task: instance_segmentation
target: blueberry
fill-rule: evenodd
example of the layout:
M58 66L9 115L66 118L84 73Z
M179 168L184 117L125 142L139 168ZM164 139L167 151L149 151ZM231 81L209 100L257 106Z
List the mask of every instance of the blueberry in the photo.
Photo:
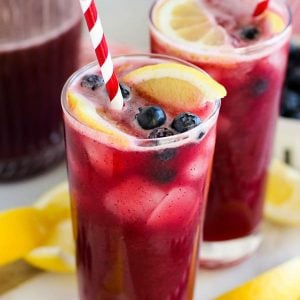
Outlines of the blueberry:
M286 82L288 87L297 91L300 92L300 66L296 66L291 69L289 69L287 76Z
M155 157L162 161L166 161L170 160L174 158L176 154L176 149L174 148L168 148L170 149L165 149L157 153L156 153Z
M104 81L102 77L98 75L94 74L88 74L84 76L83 77L81 81L81 86L84 87L89 88L87 89L95 90L100 87L104 84Z
M143 108L139 108L139 112L136 116L138 122L140 126L144 129L153 129L158 127L162 125L166 122L166 115L164 111L164 110L157 106L148 106Z
M122 83L119 84L122 95L124 99L128 99L130 96L130 88L124 84Z
M187 131L197 126L202 122L200 118L197 116L191 113L182 113L177 116L176 116L171 125L171 127L177 131L177 132L182 133Z
M202 139L203 136L204 138L205 132L200 132L200 134L198 136L199 141L201 139Z
M298 111L300 111L300 95L293 91L288 89L284 89L283 94L281 106L281 115L287 117L291 117L296 114L297 114Z
M174 171L172 169L166 168L159 168L157 171L152 173L152 178L156 181L157 181L161 183L166 183L170 182L174 179L176 175Z
M258 28L254 26L250 25L250 26L245 27L241 29L240 34L241 39L246 40L255 40L259 36L260 32Z
M255 80L253 84L252 89L255 95L255 96L259 96L266 92L266 91L268 87L268 80L264 78L259 78Z
M167 128L163 127L164 128L157 128L150 132L149 137L150 139L155 138L161 138L170 136L174 135L174 132Z
M155 179L161 183L167 183L173 180L175 176L175 172L171 169L162 169L157 172Z

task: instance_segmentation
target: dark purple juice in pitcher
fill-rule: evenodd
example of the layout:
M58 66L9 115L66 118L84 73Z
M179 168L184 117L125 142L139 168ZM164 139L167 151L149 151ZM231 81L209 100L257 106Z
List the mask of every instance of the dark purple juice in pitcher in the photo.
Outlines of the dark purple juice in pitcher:
M68 8L53 1L46 9L43 5L48 1L41 1L31 12L27 12L29 5L22 4L21 17L14 16L14 7L2 7L3 17L0 16L0 72L0 180L6 180L20 178L44 169L62 158L64 151L61 119L60 92L65 81L76 68L80 33L80 11L70 5L68 13L64 12ZM30 18L39 18L44 13L43 9L47 10L42 20L30 20ZM6 13L11 22L7 24L4 17Z

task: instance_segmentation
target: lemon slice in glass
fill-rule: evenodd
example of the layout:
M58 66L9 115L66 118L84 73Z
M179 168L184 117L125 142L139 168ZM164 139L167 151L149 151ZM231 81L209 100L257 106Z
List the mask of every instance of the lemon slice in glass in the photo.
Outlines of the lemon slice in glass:
M96 107L87 99L83 96L73 91L69 91L67 95L67 100L69 108L73 115L81 122L91 128L104 133L108 135L111 139L113 141L122 146L126 148L128 146L129 142L127 138L125 133L122 132L115 126L108 121L101 117L97 111Z
M264 209L264 213L267 218L277 223L288 225L300 225L300 172L296 170L284 163L278 160L274 160L271 165L269 172L268 180L267 184L266 199Z
M152 19L155 26L165 35L179 42L197 45L216 46L228 44L229 39L225 30L220 26L217 23L213 17L207 13L201 5L200 1L194 0L174 0L170 1L167 1L155 7L152 13Z
M285 29L286 25L284 22L284 20L277 14L271 11L267 11L265 14L265 18L266 18L268 23L270 27L271 32L274 34L282 32Z
M151 65L139 68L134 70L123 77L123 81L127 84L134 87L137 92L141 95L155 103L160 104L169 108L184 111L194 110L202 106L205 102L220 99L226 96L226 89L205 73L195 69L195 68L176 63L160 63L162 64Z

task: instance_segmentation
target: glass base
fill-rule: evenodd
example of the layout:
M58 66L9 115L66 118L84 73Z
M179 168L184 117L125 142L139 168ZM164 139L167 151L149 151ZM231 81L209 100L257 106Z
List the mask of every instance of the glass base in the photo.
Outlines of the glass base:
M238 264L244 260L256 251L260 245L262 240L262 236L260 232L256 232L248 236L241 238L224 241L214 242L207 242L203 241L201 245L200 256L200 266L209 269L213 269L227 267Z
M10 160L0 161L0 181L10 181L19 179L23 179L30 176L45 170L59 162L64 158L64 144L62 140L61 142L54 145L49 146L39 152L29 156L22 157L18 159L14 160Z

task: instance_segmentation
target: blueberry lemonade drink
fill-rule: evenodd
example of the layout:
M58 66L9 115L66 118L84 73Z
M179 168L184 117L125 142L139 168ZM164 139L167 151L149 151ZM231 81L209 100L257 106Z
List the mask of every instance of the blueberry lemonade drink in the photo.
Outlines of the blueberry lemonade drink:
M253 252L258 246L261 239L258 228L261 220L267 169L271 156L273 138L286 66L290 29L290 15L283 1L260 1L246 0L242 1L184 0L160 0L155 3L150 14L151 47L153 52L170 54L187 60L204 69L227 88L228 95L222 106L218 123L216 148L204 230L204 244L202 248L202 258L206 266L213 267L236 262Z
M163 299L192 299L198 244L202 230L203 219L215 141L215 126L220 104L220 98L226 94L224 88L199 69L163 56L142 56L121 56L114 60L115 71L119 79L124 100L124 108L120 111L111 109L99 69L96 64L91 64L77 72L65 86L62 99L64 112L69 180L72 203L73 221L77 252L77 262L80 299L84 300L107 299Z
M0 181L14 180L24 178L45 170L64 158L64 144L60 102L60 96L61 90L66 80L77 68L81 26L81 16L78 2L71 0L44 0L30 1L0 0L0 7Z

